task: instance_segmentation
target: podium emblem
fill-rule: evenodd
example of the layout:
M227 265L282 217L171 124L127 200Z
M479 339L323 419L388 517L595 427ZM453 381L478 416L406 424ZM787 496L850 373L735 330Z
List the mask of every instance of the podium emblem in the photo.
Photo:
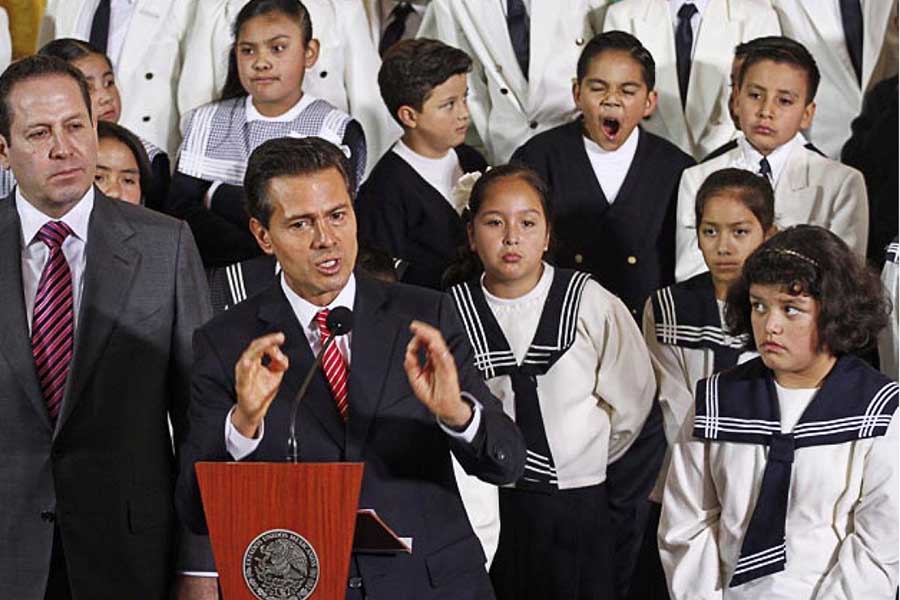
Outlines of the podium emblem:
M263 532L250 543L245 551L243 561L243 577L248 588L258 600L306 600L313 592L319 580L319 561L314 548L305 538L293 531L282 529L274 529Z

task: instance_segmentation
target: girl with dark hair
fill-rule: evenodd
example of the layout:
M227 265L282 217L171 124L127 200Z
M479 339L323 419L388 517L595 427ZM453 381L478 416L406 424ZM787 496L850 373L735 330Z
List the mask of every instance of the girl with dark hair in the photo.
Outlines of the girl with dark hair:
M98 123L119 123L122 107L113 67L109 57L95 48L90 43L72 38L59 38L48 43L40 49L39 54L61 58L79 70L86 78L91 97L93 118ZM171 177L169 156L164 150L126 130L132 136L140 142L147 157L153 177L147 179L146 184L142 189L144 204L150 208L163 210Z
M240 261L259 254L259 250L248 228L248 217L244 210L243 179L249 157L253 150L267 140L282 137L319 137L340 146L351 162L355 188L360 183L366 164L366 144L362 129L351 117L322 100L302 91L305 71L317 61L319 44L312 36L313 25L307 10L299 0L251 0L238 13L233 27L234 39L228 77L220 101L208 104L188 113L184 135L170 197L173 213L187 220L192 229L205 265L218 266Z
M484 271L450 290L475 352L474 360L490 388L522 431L529 451L524 476L511 487L500 489L500 543L490 571L498 599L560 598L579 600L612 598L612 543L605 478L608 463L620 457L635 439L649 412L655 387L651 365L637 326L624 304L585 273L554 268L543 260L551 238L546 186L537 174L526 168L506 165L489 171L474 184L465 217L472 266Z
M665 435L669 446L673 444L694 402L693 391L697 381L736 364L752 354L741 355L746 340L730 334L724 323L724 308L728 287L739 275L744 261L761 243L775 232L773 191L767 181L748 171L730 168L712 173L704 182L698 192L695 204L696 225L700 249L709 270L686 281L660 289L647 299L643 314L643 332L657 379L659 404L662 410ZM635 577L632 597L667 598L666 583L659 560L656 537L663 491L670 455L668 449L651 495L651 520L639 563L639 576Z
M879 281L835 234L820 227L800 225L776 234L747 258L741 275L729 289L725 319L733 335L747 335L761 356L697 383L695 407L672 450L659 533L660 554L674 598L783 599L893 598L897 584L898 484L897 384L852 354L871 345L887 319L887 307Z
M108 196L141 205L145 203L145 192L153 188L153 180L149 160L143 146L137 137L125 128L110 122L102 121L98 123L98 150L95 183L100 190Z

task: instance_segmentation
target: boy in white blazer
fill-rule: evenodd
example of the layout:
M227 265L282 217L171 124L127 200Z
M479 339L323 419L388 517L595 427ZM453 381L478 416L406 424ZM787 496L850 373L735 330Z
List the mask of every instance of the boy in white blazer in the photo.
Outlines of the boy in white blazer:
M109 40L107 52L115 68L115 74L122 97L123 111L119 123L173 156L180 142L178 110L176 104L176 88L181 69L183 56L183 43L193 21L195 2L191 0L136 0L130 3L113 3L109 27ZM40 29L38 48L55 39L69 37L88 41L95 12L99 4L98 0L48 0Z
M303 0L313 23L313 36L320 42L319 59L307 71L303 84L304 91L353 116L362 125L366 138L370 169L378 158L402 133L381 102L377 81L380 59L369 33L369 26L361 0ZM228 54L233 42L232 29L237 13L247 4L248 0L197 0L197 18L186 42L186 55L178 90L178 108L183 113L218 99L227 76Z
M743 131L729 151L684 172L679 188L676 222L676 281L684 281L707 270L698 246L694 210L695 196L701 184L712 172L729 167L743 168L768 178L774 189L776 224L780 229L799 224L812 224L827 228L837 235L861 258L865 257L868 226L868 205L864 179L859 171L827 158L808 146L801 132L812 124L816 108L814 100L820 77L815 61L805 47L791 39L781 38L780 44L773 41L753 48L746 58L739 74L736 112Z
M821 86L817 95L818 110L815 122L807 133L807 137L830 158L839 159L841 148L851 135L851 122L861 112L864 94L880 81L898 75L898 0L863 0L860 4L862 23L862 34L860 76L857 77L844 29L838 0L771 0L778 17L783 34L805 45L815 57L822 74Z
M763 36L781 34L777 18L767 0L622 0L609 8L603 26L603 30L624 30L636 36L655 58L657 67L657 92L659 97L657 109L642 125L648 131L667 139L698 160L734 137L735 129L729 114L729 82L734 48L739 44ZM685 104L681 102L676 55L676 33L679 11L684 4L692 4L697 8L690 20L692 34L692 49Z
M506 163L516 149L534 135L572 120L576 112L571 90L576 63L585 43L600 31L607 0L560 0L553 2L542 0L520 1L528 12L528 70L524 74L509 35L506 16L507 0L431 0L418 35L438 39L469 54L474 62L469 84L469 108L477 139L473 145L482 146L489 164Z

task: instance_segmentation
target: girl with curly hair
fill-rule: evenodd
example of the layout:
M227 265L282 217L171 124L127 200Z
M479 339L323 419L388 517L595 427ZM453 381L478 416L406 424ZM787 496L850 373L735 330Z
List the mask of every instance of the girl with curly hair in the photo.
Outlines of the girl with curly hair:
M728 289L726 322L734 335L750 334L759 357L698 382L694 409L674 446L664 494L659 539L661 558L674 599L785 599L892 598L897 585L898 482L897 384L852 354L870 345L886 322L887 307L878 278L865 267L836 235L820 227L795 226L770 238L746 260L741 277Z

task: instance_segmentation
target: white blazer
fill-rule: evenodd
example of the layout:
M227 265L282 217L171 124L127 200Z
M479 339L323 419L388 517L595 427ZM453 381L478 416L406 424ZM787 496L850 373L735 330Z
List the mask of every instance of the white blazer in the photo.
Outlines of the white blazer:
M572 92L578 58L586 42L600 31L607 0L532 0L531 6L529 78L525 78L515 57L500 0L431 0L417 36L438 39L467 52L474 60L473 71L469 79L469 105L472 122L489 161L493 164L506 162L517 148L535 134L570 121L576 113Z
M320 41L320 54L317 62L305 75L303 86L305 92L322 99L357 119L365 130L369 169L380 156L403 132L393 120L381 99L377 81L380 59L369 35L369 26L361 0L303 0L312 20L313 36ZM231 29L239 12L249 0L198 0L196 24L188 36L184 66L178 88L178 106L182 113L217 99L226 80L228 56L232 43Z
M117 64L116 73L117 83L122 99L122 114L120 123L142 138L148 140L174 156L180 142L179 116L176 104L176 89L183 58L182 44L193 19L194 0L137 0ZM40 47L54 39L66 37L85 39L84 35L76 30L81 11L92 9L93 3L86 0L48 0L39 35Z
M869 214L866 190L862 174L855 169L832 160L798 144L793 150L775 186L775 222L779 229L799 224L813 224L829 229L838 236L864 261L866 254ZM694 209L696 194L704 180L713 172L728 167L742 168L742 151L739 145L722 155L684 171L679 188L676 221L676 281L682 281L707 270L698 244Z
M710 0L702 16L694 50L688 88L687 107L682 108L678 82L673 23L667 0L624 0L609 7L603 26L604 31L621 30L631 33L651 52L656 64L656 88L659 98L656 111L641 124L649 131L667 139L699 161L734 136L735 129L728 110L730 75L734 49L737 44L762 36L778 35L780 31L776 15L766 0Z
M784 35L804 44L816 60L821 74L821 80L816 97L817 108L813 124L806 136L828 156L838 160L843 145L851 135L850 123L861 111L864 92L879 82L898 73L898 37L896 25L890 22L897 17L897 0L866 0L861 3L863 15L863 31L862 86L857 81L847 49L842 25L836 8L830 8L830 4L837 4L836 0L772 0L772 4L778 16Z
M12 49L8 15L4 9L0 6L0 73L8 66L11 60L12 54Z

